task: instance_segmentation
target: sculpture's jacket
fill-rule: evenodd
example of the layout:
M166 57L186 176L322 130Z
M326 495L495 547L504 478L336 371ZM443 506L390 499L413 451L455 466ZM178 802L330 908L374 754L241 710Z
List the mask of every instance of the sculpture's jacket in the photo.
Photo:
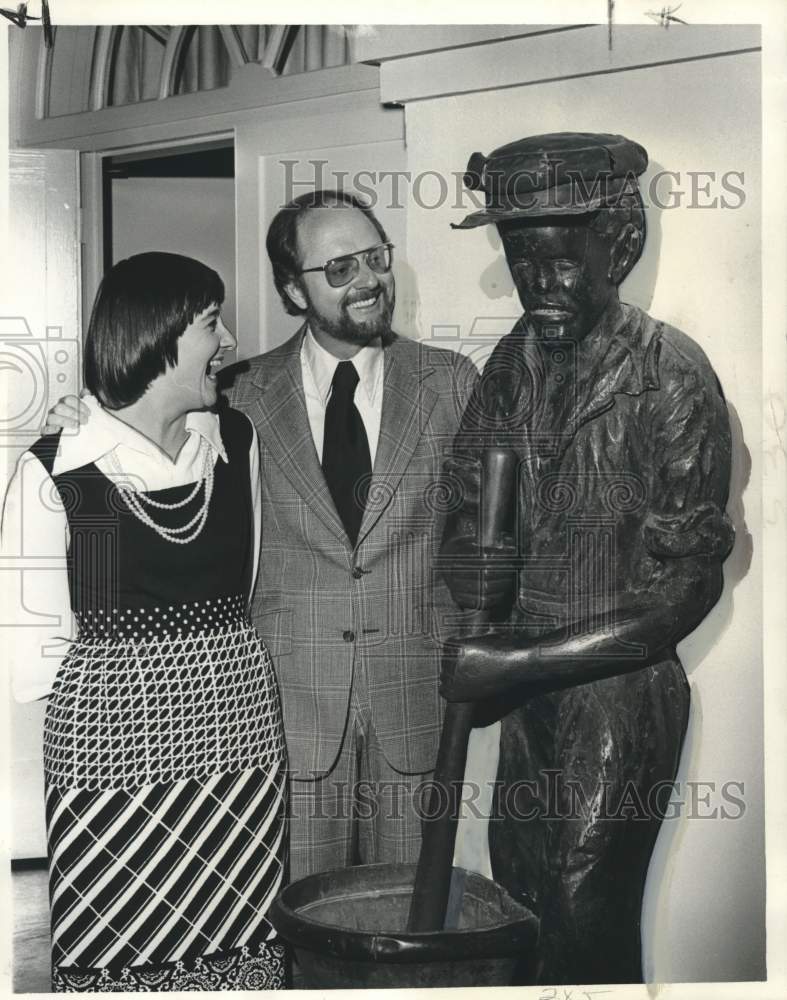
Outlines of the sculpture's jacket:
M718 601L722 585L721 563L732 547L733 529L725 512L730 474L730 432L726 404L714 373L701 348L678 330L653 320L638 308L617 304L579 345L533 338L524 320L498 344L483 373L457 439L456 453L475 458L492 442L513 447L519 456L517 548L521 560L512 611L493 628L533 642L548 669L550 650L538 639L567 640L591 626L614 629L616 623L655 606L668 609L674 626L669 634L653 636L647 628L619 648L619 670L610 662L606 678L583 683L581 658L570 687L514 690L505 700L490 851L494 877L541 917L540 983L627 982L641 979L639 928L643 889L652 847L670 796L688 720L690 690L675 648ZM459 511L448 526L447 538L474 536L478 519Z

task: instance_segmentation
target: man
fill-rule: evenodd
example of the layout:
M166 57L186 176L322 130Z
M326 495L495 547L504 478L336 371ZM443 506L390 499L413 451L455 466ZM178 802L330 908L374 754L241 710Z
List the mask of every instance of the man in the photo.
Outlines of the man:
M454 608L444 583L434 575L432 564L446 519L434 486L475 380L476 370L468 359L399 337L390 330L395 296L391 245L377 218L358 198L339 192L321 191L300 196L275 215L266 238L276 285L287 313L301 316L305 323L283 346L223 372L231 404L249 414L260 437L263 504L260 573L251 614L274 659L281 691L291 779L290 878L355 863L415 861L421 844L417 789L435 763L442 707L437 688L440 623Z
M442 715L438 686L441 627L456 611L446 587L432 567L446 520L439 485L442 464L478 374L465 357L400 337L390 329L395 299L391 243L376 216L360 199L336 190L304 194L277 212L266 238L276 286L287 312L304 320L297 332L280 347L224 370L219 377L231 405L248 413L259 435L262 497L262 528L258 578L251 615L273 658L281 692L290 774L289 880L354 863L415 862L420 846L419 789L435 762ZM69 420L68 401L56 407L50 426Z
M465 501L448 525L443 549L451 591L461 608L487 610L495 621L488 634L458 641L444 668L442 689L449 700L497 700L504 705L495 815L489 825L493 877L534 910L542 922L534 974L539 983L641 982L640 912L648 862L674 779L688 719L689 689L674 647L716 603L722 588L721 564L733 544L732 528L724 512L729 482L730 439L725 400L703 352L684 334L619 301L618 287L637 261L645 240L644 212L636 180L648 164L645 149L621 136L563 133L522 139L469 162L467 182L486 191L486 208L467 217L458 228L496 224L525 313L491 356L459 432L452 472L463 481ZM478 477L473 465L488 445L514 447L519 460L517 538L500 538L497 549L483 552L477 542Z

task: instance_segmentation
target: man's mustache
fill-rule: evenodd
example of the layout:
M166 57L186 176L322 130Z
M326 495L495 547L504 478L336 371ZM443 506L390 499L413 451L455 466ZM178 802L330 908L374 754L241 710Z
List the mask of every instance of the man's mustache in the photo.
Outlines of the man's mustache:
M382 296L387 298L385 289L382 285L378 285L373 288L362 290L355 290L349 293L344 301L344 306L349 306L360 301L363 301L369 298Z

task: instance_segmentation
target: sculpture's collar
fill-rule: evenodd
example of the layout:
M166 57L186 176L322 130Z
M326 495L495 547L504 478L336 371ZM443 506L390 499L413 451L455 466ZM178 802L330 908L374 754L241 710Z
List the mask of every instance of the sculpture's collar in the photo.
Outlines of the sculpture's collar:
M659 388L658 365L658 348L662 326L636 306L625 304L616 300L604 314L598 324L577 348L577 380L579 384L593 383L595 399L620 394L638 395L647 390Z
M658 349L663 324L654 320L639 307L621 302L616 299L606 310L594 328L576 348L575 359L575 383L577 387L587 387L593 397L599 394L606 398L619 393L638 395L647 390L660 388L658 372ZM541 343L536 337L534 328L527 322L526 316L522 316L511 332L525 336L525 349L532 348L539 350Z
M658 363L662 324L655 321L639 308L616 300L605 312L598 324L576 348L573 360L573 372L568 378L573 387L568 397L557 387L558 379L546 378L547 394L571 403L557 424L550 423L548 432L536 448L541 453L560 453L568 446L580 427L612 408L618 395L638 396L649 390L659 390ZM534 350L541 359L545 359L544 344L535 338L533 330L522 317L514 331L524 334L523 346L526 354ZM537 371L537 366L527 365Z

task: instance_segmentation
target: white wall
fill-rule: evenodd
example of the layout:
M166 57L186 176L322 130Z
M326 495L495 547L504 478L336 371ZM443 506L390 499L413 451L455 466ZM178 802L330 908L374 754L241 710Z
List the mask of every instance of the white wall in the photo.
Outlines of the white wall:
M77 392L81 369L79 289L78 174L77 154L70 151L12 151L9 164L8 254L0 300L0 492L2 496L20 454L37 440L46 410L63 394ZM9 804L0 826L13 858L45 856L42 747L45 701L17 705L10 698L8 671L2 670L5 687L0 714L0 759L10 764L10 795L4 799ZM4 584L28 589L40 581L34 575L51 571L47 558L29 558L23 570L13 561L0 563ZM6 650L14 640L15 629L0 606L0 649ZM31 610L26 624L36 625L36 614ZM20 551L18 557L31 555Z
M678 780L744 782L746 814L738 820L682 818L665 823L652 862L642 920L646 977L658 981L755 980L764 976L764 879L761 612L760 458L761 383L759 58L750 53L445 98L415 101L406 106L408 168L414 176L429 169L449 178L452 193L472 151L488 153L497 146L525 135L564 130L620 132L644 144L652 160L644 184L661 168L683 172L683 185L690 193L689 171L744 171L745 202L738 210L703 208L648 211L649 236L643 258L622 288L622 297L685 331L703 347L720 378L732 410L734 450L730 511L737 528L736 546L725 566L725 591L717 607L679 649L692 687L692 715ZM457 328L465 351L473 350L471 333L480 318L490 347L521 311L493 227L454 232L448 227L466 213L450 199L430 210L409 202L407 259L417 281L417 324L424 338L436 327ZM485 836L466 830L461 856L483 870ZM494 776L494 746L488 742L470 777ZM440 189L435 179L422 185L419 201L434 205Z
M228 178L131 177L112 181L113 239L113 261L118 261L136 253L153 250L184 254L201 261L216 270L224 281L226 292L223 317L234 333L236 322L235 234L235 204L234 179Z

